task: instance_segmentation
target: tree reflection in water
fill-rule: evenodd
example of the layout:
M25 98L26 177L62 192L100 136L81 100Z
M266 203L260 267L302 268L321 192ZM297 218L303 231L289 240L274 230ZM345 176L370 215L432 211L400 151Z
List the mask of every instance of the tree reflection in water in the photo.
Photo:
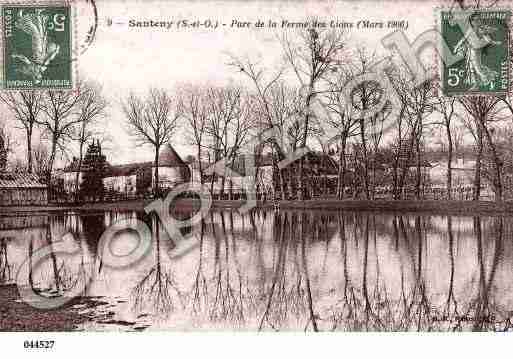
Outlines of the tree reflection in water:
M212 225L212 235L215 242L215 247L213 273L212 279L213 283L213 295L209 305L209 318L212 320L229 320L235 323L239 323L244 320L243 297L243 293L245 284L242 278L240 264L237 259L237 247L233 232L233 213L229 211L231 233L228 232L227 228L225 215L221 213L219 217L221 225L221 230L216 225ZM215 223L214 218L211 218L211 224Z
M0 284L4 284L9 283L12 279L12 265L9 263L8 254L7 244L8 238L0 238Z
M77 232L73 233L65 225L65 218L61 216L45 217L44 224L18 231L17 235L15 240L21 248L26 248L21 257L16 257L17 271L20 264L26 260L28 264L27 278L16 278L22 281L26 281L34 293L38 293L42 297L50 297L65 296L71 291L81 288L79 292L83 293L91 277L89 271L86 270L86 254ZM41 250L49 251L48 255L43 257L36 253ZM66 253L62 253L64 248ZM71 251L75 254L70 255Z
M191 233L189 227L182 231L196 238L198 245L180 257L173 257L173 244L156 216L132 213L105 213L94 215L52 217L45 226L13 247L13 240L0 239L0 284L9 281L9 271L14 272L21 261L14 253L21 248L29 257L43 245L52 247L62 232L70 231L83 250L72 260L53 252L42 267L29 272L29 284L49 295L62 295L95 273L102 276L102 285L87 294L93 296L97 293L126 301L133 315L153 312L152 320L186 323L183 328L206 327L248 328L258 330L369 331L407 331L510 330L513 305L511 270L513 258L513 222L507 217L467 217L408 214L387 214L366 212L278 211L256 210L242 215L235 210L217 210L211 212ZM116 274L112 269L104 270L98 247L99 238L106 227L119 217L145 219L152 230L152 253L141 262Z
M305 292L303 287L304 279L304 275L308 272L301 269L305 259L303 255L305 246L303 234L304 230L301 226L300 231L301 236L299 242L295 238L297 231L297 218L295 214L284 212L282 213L275 213L275 224L274 229L277 235L277 242L275 248L278 253L274 256L273 267L273 275L271 284L269 288L265 293L266 303L265 310L260 321L259 330L263 329L265 322L274 329L278 329L282 323L286 321L289 315L299 316L303 312L306 307L306 303ZM301 254L297 251L301 247Z
M168 315L175 309L176 300L172 297L175 293L180 301L182 296L174 280L172 271L168 265L163 264L163 260L161 235L164 235L163 230L155 213L150 214L153 245L154 264L149 271L142 278L132 290L132 295L134 299L134 309L141 311L145 309L152 308L159 314Z
M32 259L30 262L29 280L33 289L40 292L43 289L53 295L63 296L77 288L83 288L82 292L84 294L92 274L90 270L86 269L86 251L83 246L78 232L68 230L65 225L65 219L61 216L54 216L49 219L46 229L42 235L44 238L43 245L51 249L50 256L51 273L53 280L52 282L45 281L44 278L48 278L44 272L42 278L44 283L49 286L46 288L39 288L40 284L35 286L34 281L34 272L40 271L40 268L33 268ZM78 248L78 250L73 256L63 255L54 249L54 241L62 241L67 242L65 247L72 248ZM34 249L33 244L33 240L31 240L29 246L29 258L32 258Z
M347 330L392 330L396 331L413 330L425 331L438 330L506 330L511 328L511 311L503 311L493 300L493 283L503 252L502 245L503 241L504 223L502 217L492 218L490 231L494 234L492 253L485 256L483 248L482 227L482 218L474 218L474 233L477 244L478 284L477 296L458 301L455 294L455 266L453 218L447 216L447 238L448 243L449 279L446 289L445 299L441 306L438 293L428 294L428 288L434 283L427 283L423 259L427 257L426 246L430 222L419 216L414 217L414 227L409 229L403 216L395 217L392 221L395 251L399 250L401 241L400 234L401 232L412 266L410 271L401 262L401 295L399 299L390 298L385 282L381 284L377 276L373 294L369 295L367 280L368 270L368 241L367 232L368 216L364 216L363 233L364 246L362 292L357 291L352 284L347 272L347 245L343 244L344 287L342 299L333 309L332 322L332 329ZM347 240L344 232L345 218L339 218L342 242ZM471 293L474 282L474 276L462 286ZM485 259L492 257L492 262L487 275L485 267ZM408 289L404 280L411 276L413 285ZM355 221L355 227L361 226ZM468 268L471 273L474 268Z
M189 292L192 299L192 310L194 315L199 315L202 311L207 305L208 293L208 285L206 276L204 272L204 251L205 229L206 225L204 220L202 218L200 226L199 247L199 256L194 282L192 288Z
M482 227L481 219L478 217L474 217L474 226L476 234L478 263L479 267L479 286L478 295L467 311L467 315L472 313L474 318L473 331L479 331L486 329L494 329L494 313L499 313L500 310L494 302L494 297L492 291L497 267L502 251L503 221L503 217L497 217L493 219L494 226L493 231L495 239L494 252L490 272L487 277L485 267L485 259L483 246ZM512 325L507 317L504 330Z
M457 254L457 245L464 247L466 242L459 234L455 237L452 217L438 218L446 224L435 223L427 216L385 216L368 213L342 213L335 214L280 211L270 216L255 212L244 217L232 212L212 213L208 223L202 223L200 230L200 243L190 296L191 315L198 317L208 315L209 322L224 322L232 326L256 326L259 330L297 328L316 330L490 330L509 323L508 314L497 316L501 309L489 299L494 296L493 280L501 259L504 226L502 217L486 220L487 230L496 238L493 245L487 245L494 253L484 253L480 231L482 219L474 223L473 237L477 242L477 266L457 271L457 260L469 260ZM462 287L473 292L475 267L479 278L476 297L462 296ZM442 254L445 266L435 266L438 247L447 249ZM234 217L251 224L242 230L235 230ZM272 233L262 232L263 218L272 222ZM333 261L334 249L338 244L338 261ZM492 258L492 263L486 269L485 258ZM340 272L341 277L334 280L333 272ZM213 240L212 256L208 249ZM208 261L213 257L213 265Z

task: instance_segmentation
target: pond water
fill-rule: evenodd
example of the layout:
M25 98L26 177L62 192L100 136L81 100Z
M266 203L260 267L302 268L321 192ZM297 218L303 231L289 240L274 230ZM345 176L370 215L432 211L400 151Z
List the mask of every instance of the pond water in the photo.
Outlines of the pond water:
M85 288L80 295L99 304L82 310L88 314L88 320L76 326L76 330L256 330L382 331L399 330L443 331L466 330L509 330L513 313L513 243L511 218L503 216L475 217L361 212L258 210L243 215L230 210L210 212L205 221L191 228L181 228L187 244L186 251L166 234L166 228L153 217L134 212L70 213L0 218L0 284L18 283L33 288L43 297L67 297L78 287ZM106 229L118 220L146 222L151 232L151 247L139 260L122 269L104 264L105 249L99 249L99 239ZM139 239L136 231L117 232L109 248L114 254L130 253L137 245ZM71 255L51 251L37 266L28 259L42 248L79 248ZM29 262L30 271L19 270Z

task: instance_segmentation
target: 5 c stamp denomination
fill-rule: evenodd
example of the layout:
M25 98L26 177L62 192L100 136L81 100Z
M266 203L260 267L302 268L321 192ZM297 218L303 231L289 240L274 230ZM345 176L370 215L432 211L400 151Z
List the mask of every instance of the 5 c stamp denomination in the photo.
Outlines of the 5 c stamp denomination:
M69 4L43 5L3 5L1 9L3 41L3 89L72 89L73 78L72 61L72 34L71 13Z

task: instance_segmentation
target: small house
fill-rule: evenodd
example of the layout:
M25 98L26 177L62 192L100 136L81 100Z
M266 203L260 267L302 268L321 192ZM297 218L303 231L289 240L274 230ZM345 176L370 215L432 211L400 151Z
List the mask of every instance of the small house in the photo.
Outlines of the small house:
M44 205L48 204L47 186L41 182L36 175L27 173L16 173L7 171L7 150L5 146L3 138L0 135L0 206L13 206L36 205Z
M48 190L46 185L40 181L36 175L28 173L16 173L7 171L7 149L2 136L0 136L0 206L23 206L36 205L40 206L48 204Z
M48 205L47 188L45 184L41 183L37 176L25 173L13 173L5 172L0 174L0 206L44 205Z

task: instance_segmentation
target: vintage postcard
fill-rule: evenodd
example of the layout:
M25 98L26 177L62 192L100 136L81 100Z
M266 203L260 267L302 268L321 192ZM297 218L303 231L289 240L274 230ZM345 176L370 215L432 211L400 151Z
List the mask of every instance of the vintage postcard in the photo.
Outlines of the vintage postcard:
M215 332L410 332L511 331L513 327L513 106L511 94L511 10L509 1L376 0L284 1L0 0L1 52L0 115L0 332L24 334L18 345L27 351L52 351L60 343L51 336L29 335L25 332L136 332L134 341L150 333Z

